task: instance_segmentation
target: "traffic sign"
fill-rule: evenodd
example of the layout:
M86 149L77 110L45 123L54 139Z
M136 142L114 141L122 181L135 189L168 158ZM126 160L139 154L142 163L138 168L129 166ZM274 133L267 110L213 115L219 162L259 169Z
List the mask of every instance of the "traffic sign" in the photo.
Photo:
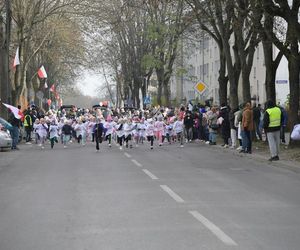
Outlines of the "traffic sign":
M202 82L199 82L195 84L194 88L199 94L203 94L207 88L208 88L206 84Z
M145 98L144 96L144 103L145 105L150 104L151 104L151 100L150 96L146 96Z

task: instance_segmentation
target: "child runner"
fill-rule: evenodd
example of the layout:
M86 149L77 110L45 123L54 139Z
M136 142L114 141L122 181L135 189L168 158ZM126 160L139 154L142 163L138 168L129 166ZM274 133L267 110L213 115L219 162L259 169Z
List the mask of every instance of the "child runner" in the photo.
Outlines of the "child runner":
M105 140L108 140L108 146L111 147L112 133L113 135L114 126L114 122L113 124L112 119L109 115L107 119L108 120L104 123L104 127L106 131L105 136L106 136Z
M97 118L96 121L96 123L93 130L95 136L96 146L96 152L99 152L99 143L102 143L102 139L104 131L104 127L103 124L99 118Z
M40 120L37 118L34 123L33 126L34 135L35 139L35 144L38 144L39 140L39 136L37 132L37 127L40 123Z
M58 136L59 126L55 123L57 122L53 119L51 122L49 130L50 134L51 149L53 149L54 145L54 142L58 143L58 138L59 134Z
M143 142L146 138L146 128L145 119L146 118L142 117L140 123L138 125L138 129L137 127L139 134L139 139L142 144L143 144Z
M48 132L48 127L46 123L45 124L45 120L46 119L42 118L41 117L40 124L37 125L37 132L39 136L39 147L40 145L43 150L44 148L44 144L46 140Z
M154 128L153 121L152 119L148 119L147 121L147 125L146 130L147 139L151 144L151 150L153 149L154 133Z
M125 135L124 128L124 121L123 119L119 119L119 120L115 127L117 138L117 142L118 142L120 146L120 150L122 150L122 147Z
M71 140L71 136L73 131L73 129L71 125L72 121L65 120L65 123L63 127L62 128L63 141L64 147L65 148L67 147L67 143Z
M132 122L131 118L128 118L124 125L124 131L126 146L127 149L129 145L131 149L132 147L132 142L131 144L132 136L132 132L134 128L134 124L133 126Z
M178 121L177 119L175 120L173 129L175 132L177 136L177 139L180 143L180 147L184 147L183 144L183 126L184 128L183 122L181 117L178 117Z

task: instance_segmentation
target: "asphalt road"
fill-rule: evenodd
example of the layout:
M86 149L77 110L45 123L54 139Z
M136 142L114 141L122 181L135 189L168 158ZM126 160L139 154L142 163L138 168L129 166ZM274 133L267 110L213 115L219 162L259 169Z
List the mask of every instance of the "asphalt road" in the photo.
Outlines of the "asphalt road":
M190 144L183 148L176 145L157 147L152 151L144 145L138 148L121 150L114 145L110 148L103 144L100 153L96 153L93 144L82 147L75 144L64 150L60 144L51 150L49 144L44 151L36 146L23 145L20 151L0 153L0 250L96 250L113 249L144 250L148 249L159 250L205 249L216 250L222 249L261 250L300 250L300 174L276 167L268 163L234 155L218 148L197 144Z

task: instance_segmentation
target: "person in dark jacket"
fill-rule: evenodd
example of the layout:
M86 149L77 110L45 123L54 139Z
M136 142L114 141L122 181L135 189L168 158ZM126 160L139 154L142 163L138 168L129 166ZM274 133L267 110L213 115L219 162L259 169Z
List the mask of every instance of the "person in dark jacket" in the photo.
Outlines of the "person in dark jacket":
M73 129L71 125L71 121L66 120L65 123L62 128L63 141L64 147L65 148L67 147L67 143L71 140L71 136L73 131Z
M222 137L224 141L223 147L227 147L229 146L230 130L229 112L229 109L225 104L221 105L221 109L219 115L219 117L223 117L221 127Z
M96 151L99 152L99 143L102 143L102 140L104 133L105 130L103 124L100 119L97 118L96 121L96 123L93 130L94 132L95 139L96 143Z
M262 134L260 128L261 109L261 105L259 103L257 107L255 103L254 105L253 110L253 118L255 129L255 131L260 140L262 141ZM255 133L254 134L255 136Z
M19 141L19 130L22 123L21 124L21 120L16 118L13 113L9 110L9 117L8 121L11 123L12 127L12 129L10 129L10 133L12 138L12 145L11 149L16 150L20 149L17 146L17 145Z
M191 111L188 111L186 114L185 118L184 116L184 122L185 130L186 134L187 142L191 142L193 138L193 128L194 122Z

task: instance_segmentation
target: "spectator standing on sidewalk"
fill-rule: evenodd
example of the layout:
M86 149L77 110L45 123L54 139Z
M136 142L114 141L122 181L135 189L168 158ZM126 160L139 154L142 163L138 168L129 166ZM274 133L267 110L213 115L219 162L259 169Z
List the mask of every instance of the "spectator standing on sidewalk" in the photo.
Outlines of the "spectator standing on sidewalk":
M280 133L280 138L282 143L284 144L286 143L285 136L285 132L288 120L288 116L287 111L283 108L285 107L280 106L282 107L278 107L281 109L282 115L283 116L282 121Z
M19 130L22 124L20 119L17 119L14 115L9 108L9 117L8 121L11 123L12 127L12 129L10 131L12 139L12 145L11 149L16 150L20 149L17 146L17 145L19 141Z
M266 110L264 116L263 127L267 135L267 138L269 145L271 156L272 157L268 160L271 161L275 161L279 160L280 135L281 125L283 121L283 115L281 109L275 105L274 101L269 100L266 104Z
M224 141L224 144L222 146L226 148L229 147L230 129L229 112L229 108L224 104L222 104L221 107L220 114L219 112L219 117L222 117L221 129L222 137Z
M187 111L187 112L184 118L184 123L186 138L186 142L191 142L193 138L193 129L194 121L192 116L191 111Z
M257 107L255 103L254 105L253 110L253 117L255 129L256 135L258 136L259 140L263 141L262 140L262 134L260 128L261 109L261 105L259 103ZM255 132L254 134L254 135L256 139Z
M24 128L26 135L26 144L31 144L31 133L33 129L33 122L32 118L31 111L28 109L25 114L24 121Z
M242 149L240 152L252 154L252 138L251 134L254 128L253 119L253 113L250 102L247 102L244 107L242 118Z

